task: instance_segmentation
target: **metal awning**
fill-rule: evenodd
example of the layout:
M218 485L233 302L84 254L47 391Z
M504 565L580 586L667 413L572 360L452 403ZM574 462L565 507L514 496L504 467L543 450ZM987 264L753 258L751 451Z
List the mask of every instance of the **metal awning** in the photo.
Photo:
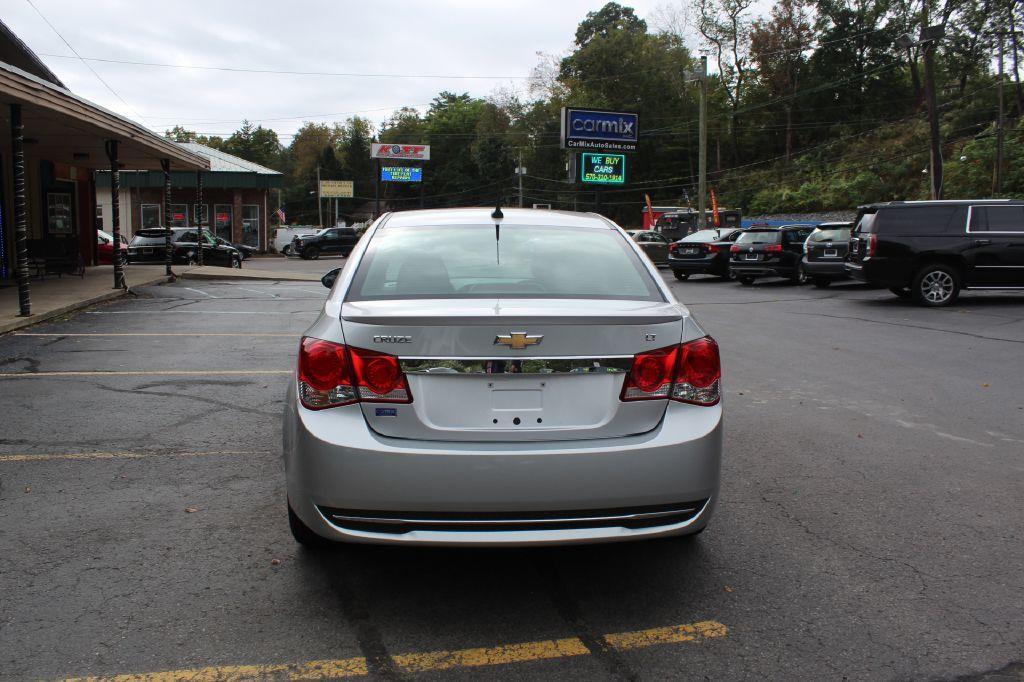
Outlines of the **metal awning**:
M160 170L160 159L168 159L175 170L210 170L210 161L162 137L139 124L84 99L62 88L8 64L0 62L0 105L21 104L26 153L52 161L82 168L109 169L110 165L104 147L105 140L119 141L119 162L123 167L144 170ZM7 122L1 129L9 130L9 106L0 106L0 116Z

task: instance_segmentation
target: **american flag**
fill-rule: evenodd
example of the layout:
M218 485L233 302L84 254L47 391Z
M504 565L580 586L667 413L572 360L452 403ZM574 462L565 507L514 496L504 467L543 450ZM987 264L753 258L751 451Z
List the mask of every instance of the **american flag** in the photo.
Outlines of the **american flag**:
M279 207L276 212L278 218L280 223L283 224L286 222L286 218L285 213L282 208Z

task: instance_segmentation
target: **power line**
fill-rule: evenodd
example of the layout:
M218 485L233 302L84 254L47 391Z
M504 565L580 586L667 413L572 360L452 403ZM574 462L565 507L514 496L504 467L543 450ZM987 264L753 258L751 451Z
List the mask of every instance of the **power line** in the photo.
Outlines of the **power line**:
M139 119L146 120L142 116L117 93L88 63L63 36L47 18L42 13L31 0L25 0L39 16L74 54L74 57L66 56L66 57L79 59L107 89Z

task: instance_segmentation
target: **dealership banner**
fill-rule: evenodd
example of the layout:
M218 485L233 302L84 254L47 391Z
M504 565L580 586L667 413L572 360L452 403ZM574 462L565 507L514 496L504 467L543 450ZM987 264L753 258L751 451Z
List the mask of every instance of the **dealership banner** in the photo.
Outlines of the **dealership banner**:
M630 112L617 112L601 110L564 107L562 111L561 130L561 147L565 149L587 149L620 152L636 152L639 130L638 114Z
M372 143L371 148L371 158L380 159L408 159L425 161L430 159L430 145L415 145L391 143Z

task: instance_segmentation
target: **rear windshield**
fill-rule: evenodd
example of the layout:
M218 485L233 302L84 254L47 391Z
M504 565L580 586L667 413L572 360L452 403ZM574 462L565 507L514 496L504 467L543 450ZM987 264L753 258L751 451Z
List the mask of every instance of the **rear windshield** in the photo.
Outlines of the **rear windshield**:
M683 238L681 241L690 242L705 242L716 241L728 235L732 230L701 230Z
M618 231L605 229L537 226L503 226L496 241L494 225L474 226L432 226L383 228L374 235L360 263L347 297L349 301L429 298L591 298L658 301L664 300L641 260Z
M737 243L758 244L775 244L780 242L780 232L776 231L759 231L749 230L741 234L737 239Z
M809 237L810 240L815 242L822 241L841 241L850 239L851 228L841 228L839 229L834 229L818 230L812 233Z
M859 234L868 234L873 233L877 214L878 213L872 212L870 213L866 213L861 216L853 232Z
M130 243L131 246L136 246L165 245L165 234L162 232L158 234L148 233L141 233L134 235ZM172 240L175 235L172 234Z

